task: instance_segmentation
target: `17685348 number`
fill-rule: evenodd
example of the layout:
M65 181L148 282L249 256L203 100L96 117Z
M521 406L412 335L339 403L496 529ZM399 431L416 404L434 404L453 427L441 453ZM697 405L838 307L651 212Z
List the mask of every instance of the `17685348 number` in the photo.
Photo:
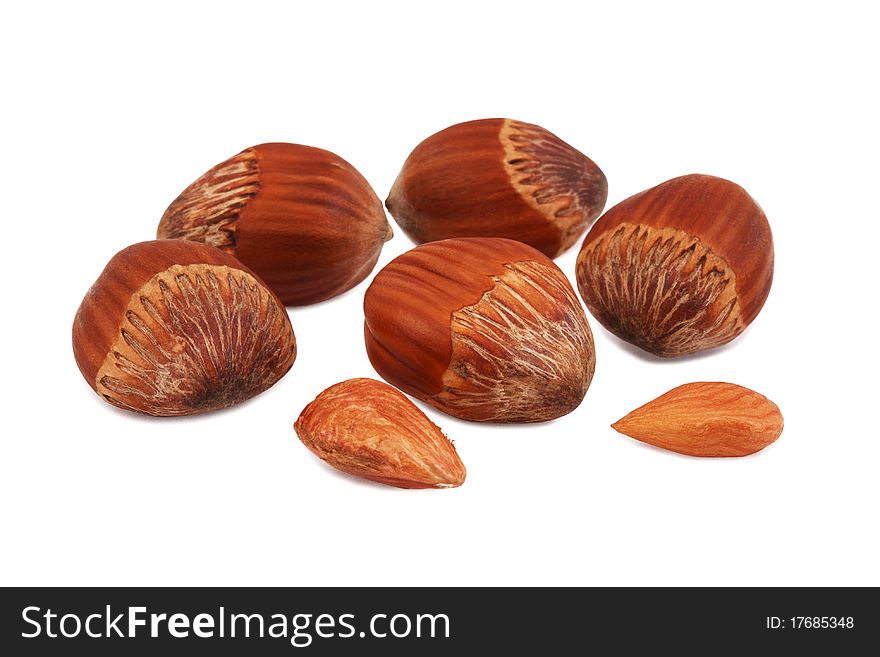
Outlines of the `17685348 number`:
M784 618L776 616L768 616L766 619L766 629L854 629L854 617L850 616L795 616Z

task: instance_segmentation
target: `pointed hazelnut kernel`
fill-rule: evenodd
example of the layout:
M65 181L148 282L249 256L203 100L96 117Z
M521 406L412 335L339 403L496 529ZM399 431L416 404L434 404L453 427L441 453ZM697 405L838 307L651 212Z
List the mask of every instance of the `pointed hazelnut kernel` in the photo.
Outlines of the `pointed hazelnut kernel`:
M459 238L429 243L415 248L392 261L376 275L365 296L365 336L368 355L377 372L389 383L449 414L466 420L496 422L533 422L550 420L567 414L580 404L592 380L595 364L593 338L584 313L566 277L551 260L532 247L516 241L498 238Z
M252 272L229 254L206 244L174 240L160 240L132 245L114 256L83 299L73 323L73 346L75 359L86 381L103 399L121 408L157 416L189 415L227 407L253 397L273 385L292 367L296 353L295 337L283 304Z
M405 396L387 384L370 379L359 378L345 381L332 386L323 392L303 410L294 427L303 444L317 456L338 470L377 482L403 488L448 488L461 486L467 473L454 447L437 426Z
M741 187L724 179L703 175L687 175L664 183L625 200L608 210L589 231L577 259L576 276L579 290L590 312L604 327L622 339L662 358L680 356L718 347L734 339L754 320L767 298L773 277L774 252L771 230L762 209Z
M382 204L369 184L353 166L333 153L318 148L286 143L270 143L251 147L214 167L184 190L165 212L157 230L157 237L205 242L232 254L256 273L286 305L305 305L331 298L355 286L371 272L376 263L383 245L392 235Z
M687 455L705 457L733 457L749 455L765 448L779 437L783 428L783 418L776 404L765 397L747 388L730 383L708 382L696 382L680 386L633 411L611 426L617 431L645 443Z
M589 224L600 214L607 198L607 180L597 165L584 155L542 127L510 119L483 119L454 125L426 139L409 155L386 201L387 208L406 234L417 243L460 237L504 237L528 243L552 259L575 243Z

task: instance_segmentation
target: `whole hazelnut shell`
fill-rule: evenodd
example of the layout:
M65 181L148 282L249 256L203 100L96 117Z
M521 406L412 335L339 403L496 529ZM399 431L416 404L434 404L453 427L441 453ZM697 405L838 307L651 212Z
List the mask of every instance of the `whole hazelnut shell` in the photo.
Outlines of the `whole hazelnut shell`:
M624 200L606 212L588 233L578 256L576 274L579 290L590 312L605 328L624 340L658 356L671 357L685 355L717 347L734 339L756 318L768 295L773 278L774 258L772 234L763 210L742 187L722 178L695 174L678 177Z
M550 259L522 242L499 238L463 238L438 241L417 247L395 259L378 273L365 294L365 337L368 355L376 371L389 383L449 414L467 420L497 422L535 422L553 419L569 413L580 404L591 382L595 366L594 343L587 319L567 278Z
M353 166L335 154L318 148L286 143L268 143L249 148L213 168L184 190L165 212L157 230L157 237L205 242L234 255L256 273L286 305L305 305L331 298L353 287L371 272L376 263L383 245L392 235L382 204L369 184Z
M470 121L452 126L425 139L409 155L386 200L388 210L407 235L418 244L449 238L478 236L510 238L527 243L553 259L575 243L589 224L600 214L607 198L607 178L594 162L544 128L515 120L498 118Z
M255 396L277 382L291 367L296 355L295 337L283 303L251 271L232 256L206 244L176 240L142 242L122 250L113 257L84 297L73 322L73 351L82 376L101 397L117 407L157 416L189 415L227 407Z

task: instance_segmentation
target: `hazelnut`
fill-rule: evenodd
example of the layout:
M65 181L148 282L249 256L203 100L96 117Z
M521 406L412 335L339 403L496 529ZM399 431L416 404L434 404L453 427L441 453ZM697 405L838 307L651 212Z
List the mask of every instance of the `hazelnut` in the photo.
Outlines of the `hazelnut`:
M295 337L285 309L276 296L248 269L231 256L209 245L175 240L162 240L135 244L114 255L84 298L73 322L73 350L80 372L100 396L117 407L158 416L188 415L227 407L259 394L277 382L292 366L296 353Z
M733 340L754 320L767 298L772 281L774 258L771 230L762 209L740 186L720 178L704 175L684 175L628 198L606 212L589 231L577 259L576 277L580 292L593 317L618 337L658 356L673 357L713 348Z
M500 422L532 422L548 420L567 414L580 404L591 382L595 365L593 338L584 313L568 280L550 259L526 244L502 238L459 238L424 244L394 259L376 275L365 296L365 336L368 355L377 372L389 383L449 414L466 420Z
M286 305L304 305L324 300L346 291L364 279L375 266L384 242L391 238L392 232L381 203L370 185L353 166L333 153L321 149L295 144L271 143L251 147L211 169L182 192L164 213L156 233L159 238L177 238L208 243L233 255L250 268L270 287Z
M544 128L510 119L484 119L454 125L430 137L417 146L407 159L391 190L385 205L406 234L418 244L448 238L477 236L510 238L527 243L553 259L575 243L589 224L602 212L607 196L607 179L594 162Z

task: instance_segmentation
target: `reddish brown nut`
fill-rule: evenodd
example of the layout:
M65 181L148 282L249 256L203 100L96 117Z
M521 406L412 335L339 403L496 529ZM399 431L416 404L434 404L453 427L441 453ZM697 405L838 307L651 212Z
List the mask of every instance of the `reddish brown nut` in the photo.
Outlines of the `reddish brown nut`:
M296 353L295 337L285 309L275 295L246 267L231 256L209 245L173 240L136 243L115 255L89 290L79 308L73 323L73 346L75 359L84 378L101 397L118 407L157 416L188 415L227 407L255 396L277 382L292 366Z
M504 237L528 243L553 259L574 244L586 228L601 212L607 197L607 181L601 170L587 157L548 131L538 126L509 119L486 119L457 124L433 135L417 146L407 159L386 201L386 206L406 234L417 243L457 237Z
M249 148L213 168L192 184L169 206L159 224L156 236L205 242L234 255L253 270L288 305L304 305L324 300L346 291L364 279L375 266L384 242L391 238L392 232L381 203L369 184L353 166L333 153L313 147L282 143L270 143Z
M466 238L445 240L420 246L396 258L377 274L365 295L365 336L368 355L377 372L389 383L449 414L466 420L499 422L535 422L553 419L569 413L580 404L592 380L596 360L592 335L584 313L566 277L548 257L520 242L497 238Z
M604 214L588 233L578 257L576 273L579 290L589 310L603 326L622 339L656 355L666 357L679 356L717 347L734 339L754 320L767 298L773 277L774 254L771 230L762 209L741 187L724 179L703 175L688 175L668 181L623 201Z
M366 378L357 378L338 383L323 392L303 410L294 427L301 441L317 456L335 468L352 475L403 488L447 488L460 486L464 482L466 471L453 445L433 423L405 396L387 384Z
M783 430L783 418L776 404L756 392L735 384L714 382L697 382L680 386L633 411L612 426L617 431L643 442L669 450L693 456L712 457L744 456L762 450L778 438Z

